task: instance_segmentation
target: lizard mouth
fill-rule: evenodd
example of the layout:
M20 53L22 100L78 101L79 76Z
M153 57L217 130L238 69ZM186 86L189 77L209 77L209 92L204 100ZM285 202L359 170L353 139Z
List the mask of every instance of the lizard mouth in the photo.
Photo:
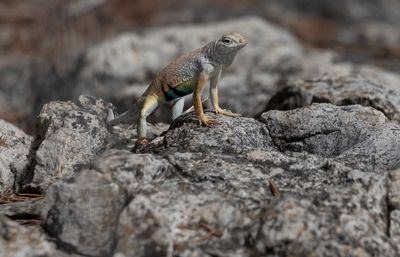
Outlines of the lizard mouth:
M238 48L242 48L246 46L248 44L245 40L245 42L242 42L238 44Z
M239 40L239 44L244 47L245 46L249 43L246 41L247 40L243 38Z

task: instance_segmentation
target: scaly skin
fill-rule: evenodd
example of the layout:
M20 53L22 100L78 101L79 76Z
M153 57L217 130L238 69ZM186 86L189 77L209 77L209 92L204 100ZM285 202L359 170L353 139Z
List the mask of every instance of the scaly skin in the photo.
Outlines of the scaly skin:
M145 144L148 142L146 138L147 125L146 118L162 103L172 103L173 118L177 117L182 113L183 105L183 96L193 93L194 108L199 120L200 125L211 126L217 124L216 120L207 117L204 113L201 98L202 93L208 81L210 81L210 93L213 106L215 113L234 117L241 116L226 110L220 108L218 102L218 92L217 85L221 75L222 68L231 64L238 51L246 45L247 43L244 37L238 33L232 33L224 35L219 39L209 43L204 47L183 55L174 60L164 68L152 82L137 103L138 111L138 137L137 144ZM118 118L108 121L112 125L123 122L130 118L134 117L132 111L128 111Z

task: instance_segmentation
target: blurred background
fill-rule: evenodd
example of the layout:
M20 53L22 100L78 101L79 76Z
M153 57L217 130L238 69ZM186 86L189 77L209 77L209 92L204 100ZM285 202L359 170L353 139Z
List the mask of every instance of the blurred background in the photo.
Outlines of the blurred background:
M222 102L229 108L249 116L255 116L263 110L268 101L280 88L294 79L312 77L338 70L337 65L351 73L365 70L363 65L370 67L368 74L376 72L375 68L396 75L400 70L400 1L396 0L198 0L185 1L173 0L168 1L160 0L0 0L0 117L15 124L31 134L34 130L35 118L45 103L54 100L75 100L82 92L112 101L120 112L133 103L153 77L175 56L200 46L220 33L230 29L234 29L250 38L250 43L239 59L226 74L221 82L222 90ZM157 115L160 120L167 121L162 112Z

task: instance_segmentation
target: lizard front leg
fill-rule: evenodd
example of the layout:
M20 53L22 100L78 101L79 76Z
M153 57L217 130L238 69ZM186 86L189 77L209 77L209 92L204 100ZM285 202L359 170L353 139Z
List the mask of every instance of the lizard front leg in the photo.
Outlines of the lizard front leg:
M216 124L216 120L210 118L205 115L203 109L201 97L203 91L207 81L208 81L209 77L208 73L204 71L202 71L199 76L197 83L195 87L193 95L193 99L195 111L198 117L200 125L204 125L209 127Z
M241 114L231 112L231 111L220 108L219 104L218 91L217 85L219 81L221 74L221 69L218 74L212 78L211 77L210 84L210 91L211 99L214 110L216 114L222 114L227 116L236 117L241 116Z

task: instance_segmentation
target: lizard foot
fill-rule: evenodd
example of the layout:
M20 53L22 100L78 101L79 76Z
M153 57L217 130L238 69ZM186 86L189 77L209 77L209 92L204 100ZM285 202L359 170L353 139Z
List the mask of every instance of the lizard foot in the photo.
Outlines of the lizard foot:
M234 117L238 117L242 115L238 113L233 113L232 111L224 109L218 107L215 111L216 114L221 114L227 116Z
M140 137L136 140L135 145L139 146L148 144L149 142L147 138L143 137Z
M209 127L210 127L217 124L219 123L214 119L212 119L206 116L207 115L203 115L199 117L199 124L202 125Z
M131 150L131 152L135 153L144 146L148 144L149 142L147 138L143 137L139 137L136 141L134 146Z

